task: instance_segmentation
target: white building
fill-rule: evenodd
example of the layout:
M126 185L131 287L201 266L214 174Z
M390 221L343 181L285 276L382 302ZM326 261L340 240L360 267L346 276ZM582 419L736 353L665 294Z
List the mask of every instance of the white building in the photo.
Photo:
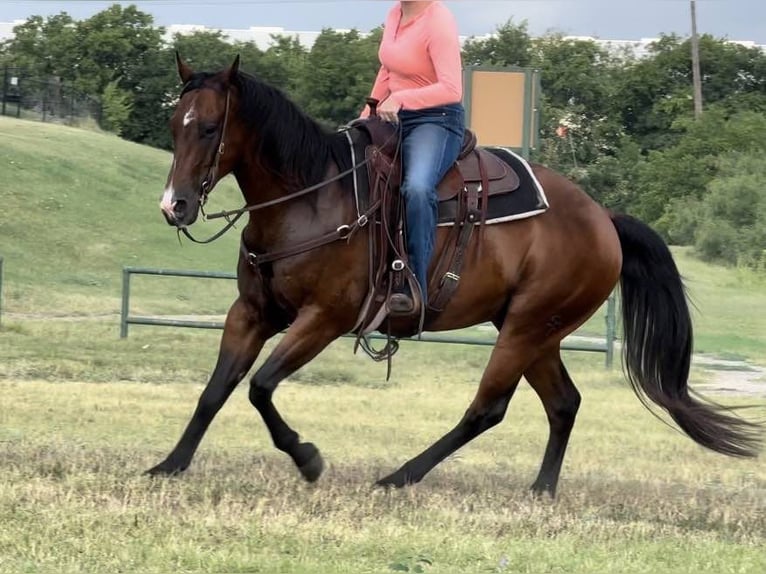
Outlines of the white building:
M251 27L242 29L221 29L222 34L231 41L254 41L259 48L266 50L272 43L272 36L282 36L297 37L304 46L310 48L320 33L319 31L295 31L287 30L281 27ZM650 44L658 40L658 38L643 38L635 40L613 40L603 39L587 36L566 36L564 39L588 41L592 41L607 48L611 51L618 52L626 51L631 52L637 57L641 57L647 54ZM166 27L166 39L172 38L176 33L189 34L200 31L215 31L202 25L186 24L177 24ZM13 27L24 22L22 19L12 22L0 22L0 41L13 37ZM766 45L759 45L751 41L730 41L749 48L759 48L766 53ZM491 33L473 37L478 40L483 40L489 38ZM350 30L338 29L337 32L347 32ZM469 37L461 37L462 42L466 41Z

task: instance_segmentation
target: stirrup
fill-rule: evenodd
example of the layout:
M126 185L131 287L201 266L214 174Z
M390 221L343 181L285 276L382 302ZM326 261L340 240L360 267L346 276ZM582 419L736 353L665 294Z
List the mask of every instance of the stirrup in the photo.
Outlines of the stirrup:
M389 297L387 303L390 315L395 316L407 316L416 315L417 310L414 298L406 293L392 293Z

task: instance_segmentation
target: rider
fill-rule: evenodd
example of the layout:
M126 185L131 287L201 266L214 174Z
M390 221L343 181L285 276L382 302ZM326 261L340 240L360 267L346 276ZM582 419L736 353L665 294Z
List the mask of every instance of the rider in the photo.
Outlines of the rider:
M412 268L420 286L423 297L423 306L427 304L427 273L434 245L438 211L437 185L458 157L464 136L465 114L462 102L463 95L461 50L456 21L442 1L415 1L401 0L394 5L388 13L379 50L380 68L370 96L381 102L377 112L383 120L400 124L402 135L402 159L403 175L401 192L406 204L407 246ZM389 309L395 313L409 314L417 311L409 291L393 294L389 301ZM361 117L370 115L366 106Z

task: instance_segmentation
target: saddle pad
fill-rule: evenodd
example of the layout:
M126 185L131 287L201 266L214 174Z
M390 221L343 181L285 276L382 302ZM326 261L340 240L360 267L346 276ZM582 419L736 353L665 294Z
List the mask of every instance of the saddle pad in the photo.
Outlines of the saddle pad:
M545 193L527 161L509 149L497 147L484 148L509 165L519 177L520 183L518 189L510 193L498 194L489 196L486 224L492 224L529 218L545 212L549 206ZM439 202L439 226L450 226L454 224L458 209L457 199Z
M520 183L518 188L511 193L490 196L489 201L486 224L491 224L528 218L544 212L548 209L549 205L543 189L526 160L509 149L497 147L484 148L508 164L519 177ZM354 189L357 214L364 213L370 206L370 195L368 175L366 167L354 173ZM353 163L357 164L364 160L366 147L371 141L364 130L354 129L345 132L351 149ZM457 200L452 200L439 202L438 226L453 226L457 212Z

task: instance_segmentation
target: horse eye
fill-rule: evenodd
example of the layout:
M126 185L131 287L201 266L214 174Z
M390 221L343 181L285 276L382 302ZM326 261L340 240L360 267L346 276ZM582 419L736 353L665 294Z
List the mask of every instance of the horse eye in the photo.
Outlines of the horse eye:
M207 125L203 127L202 132L202 136L208 138L213 136L217 131L217 125L212 124L214 125Z

